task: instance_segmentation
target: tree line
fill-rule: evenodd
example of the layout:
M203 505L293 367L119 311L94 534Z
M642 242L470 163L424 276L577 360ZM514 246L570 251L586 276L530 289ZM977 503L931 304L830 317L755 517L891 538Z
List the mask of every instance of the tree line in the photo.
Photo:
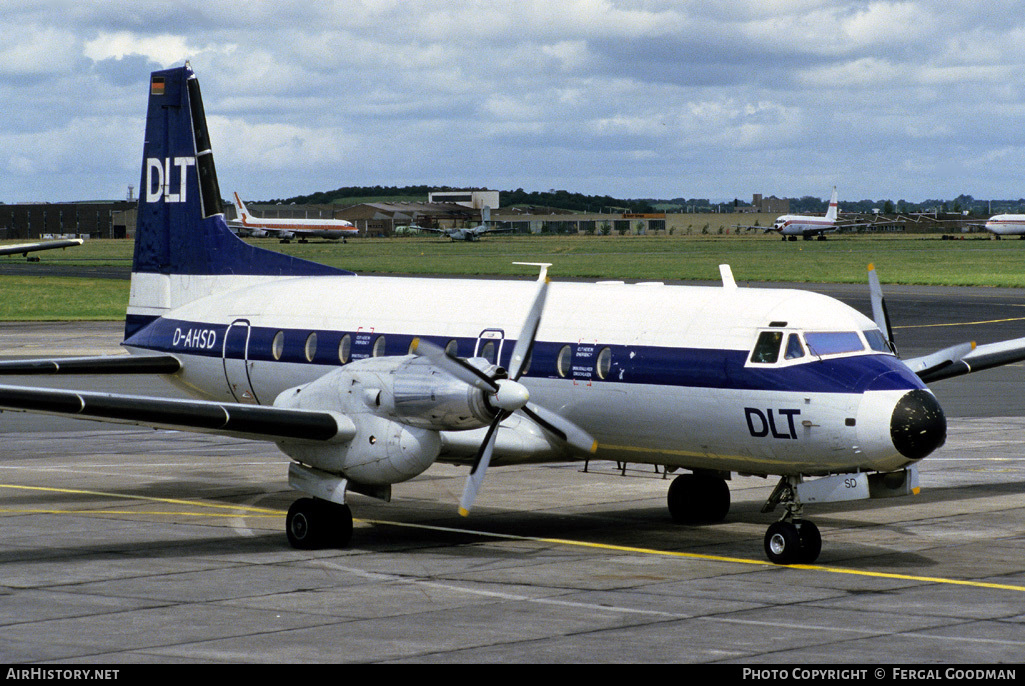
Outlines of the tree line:
M731 202L713 202L706 198L632 199L617 198L607 195L590 195L563 190L529 191L520 189L499 191L503 208L516 206L560 209L572 211L596 213L623 212L644 213L661 212L727 212L748 206L747 202L736 199ZM923 212L962 213L979 216L1008 212L1025 213L1025 199L981 200L964 193L953 199L931 199L916 203L901 199L839 201L840 212L855 213L868 213L879 211L885 214L906 214ZM377 186L355 186L267 201L278 204L355 204L376 200L420 198L425 200L432 191L465 190L446 186L411 185L403 186ZM791 213L826 213L829 200L811 196L797 198L788 198Z

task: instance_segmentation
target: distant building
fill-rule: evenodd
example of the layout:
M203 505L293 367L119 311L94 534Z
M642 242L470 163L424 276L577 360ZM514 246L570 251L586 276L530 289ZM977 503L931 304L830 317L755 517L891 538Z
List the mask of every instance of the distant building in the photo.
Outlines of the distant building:
M753 194L752 205L756 208L752 211L759 213L776 214L787 214L790 212L789 199L783 199L773 196L765 197L761 194Z
M0 204L0 239L37 239L49 235L87 236L93 238L125 238L134 234L137 202L132 200L70 203L32 203Z
M469 189L463 190L433 191L429 193L428 203L454 203L478 210L488 207L494 209L499 208L499 191L495 191L483 189Z

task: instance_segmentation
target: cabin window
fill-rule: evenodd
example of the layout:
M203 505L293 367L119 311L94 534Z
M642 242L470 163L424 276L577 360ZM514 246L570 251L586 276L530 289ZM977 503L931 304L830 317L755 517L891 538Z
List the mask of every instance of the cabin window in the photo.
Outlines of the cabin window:
M312 362L316 354L317 346L317 336L316 332L311 332L308 336L306 340L304 351L307 361Z
M373 357L379 357L385 355L385 336L381 335L375 341L373 345L372 354Z
M859 335L853 332L811 332L805 333L805 339L812 354L819 356L864 351L864 345Z
M765 331L760 334L758 338L751 356L751 363L772 364L778 360L780 348L783 338L783 333L779 331Z
M605 347L600 352L597 358L596 365L596 373L600 379L606 379L611 369L611 359L612 355L610 347Z
M349 361L349 357L351 352L351 337L349 334L345 334L341 338L338 349L338 357L341 364L345 364Z
M560 377L566 377L570 371L572 354L571 356L571 348L569 345L565 345L560 351L557 358L557 371Z
M489 362L493 364L496 362L495 357L495 343L492 341L487 341L481 349L479 356L485 359Z
M798 359L805 356L805 351L798 334L792 333L788 335L784 356L786 360Z
M278 331L275 335L272 341L272 355L275 360L280 360L284 351L284 331Z
M873 330L862 331L871 350L879 352L884 352L888 353L892 352L887 340L879 329L871 329Z

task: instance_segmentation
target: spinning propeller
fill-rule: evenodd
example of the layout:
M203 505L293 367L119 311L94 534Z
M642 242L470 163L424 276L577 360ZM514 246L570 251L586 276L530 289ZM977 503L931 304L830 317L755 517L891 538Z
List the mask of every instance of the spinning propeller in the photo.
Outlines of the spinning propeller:
M548 288L547 268L550 264L534 264L541 268L534 300L513 350L507 378L500 373L490 376L468 362L427 341L417 341L413 348L414 354L428 358L432 364L465 383L485 393L487 401L496 411L475 460L460 500L459 513L466 517L476 498L494 449L499 425L516 411L521 411L544 429L576 449L592 452L597 445L591 436L557 414L529 403L530 393L518 380L526 370L539 326Z

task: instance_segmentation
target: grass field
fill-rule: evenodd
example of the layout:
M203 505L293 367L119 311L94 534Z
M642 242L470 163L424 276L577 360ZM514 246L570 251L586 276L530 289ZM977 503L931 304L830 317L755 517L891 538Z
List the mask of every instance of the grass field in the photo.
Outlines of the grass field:
M776 236L748 233L738 235L690 236L494 236L475 243L452 242L433 236L282 245L272 239L254 239L256 245L362 273L534 276L536 270L512 262L551 262L551 277L640 280L719 280L718 264L729 263L738 282L865 283L867 264L874 263L883 283L971 286L1025 287L1025 241L1011 240L994 241L972 235L962 240L942 240L939 235L835 236L826 241L783 242ZM18 276L0 276L0 320L118 319L123 317L129 284L127 280ZM130 266L133 243L127 240L93 240L78 248L40 254L40 266ZM22 260L6 256L3 261Z

